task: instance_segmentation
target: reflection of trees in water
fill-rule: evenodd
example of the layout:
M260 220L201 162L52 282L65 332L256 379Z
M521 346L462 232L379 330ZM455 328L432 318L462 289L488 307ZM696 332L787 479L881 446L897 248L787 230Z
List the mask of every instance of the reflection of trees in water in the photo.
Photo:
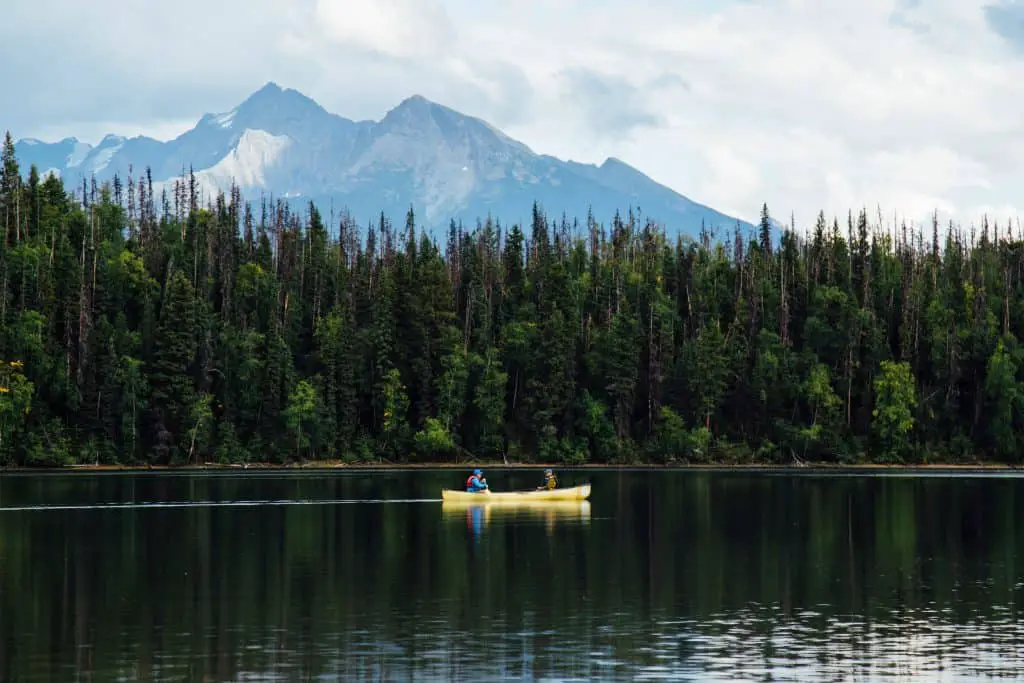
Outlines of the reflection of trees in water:
M866 675L933 670L941 662L952 675L977 675L1018 664L1014 639L1021 639L1016 597L1021 585L1018 483L1010 479L886 478L594 472L596 517L575 517L552 506L515 510L492 505L450 515L441 503L0 513L0 679L69 680L75 668L109 679L114 671L141 680L188 677L238 681L248 673L277 672L283 680L328 675L396 679L466 676L474 663L498 662L513 676L639 676L660 666L675 672L715 669L751 678L764 669L821 679L847 666ZM83 478L80 484L45 477L1 480L3 505L24 505L31 495L50 495L49 503L103 496L110 500L343 498L422 495L415 474L390 478L383 493L372 477L243 480ZM486 540L475 553L466 533Z
M464 518L468 530L472 533L475 540L479 541L485 528L493 522L505 524L526 523L542 523L549 537L553 535L556 523L570 523L585 524L590 520L591 506L589 501L510 502L494 503L444 502L442 506L442 516L447 519Z

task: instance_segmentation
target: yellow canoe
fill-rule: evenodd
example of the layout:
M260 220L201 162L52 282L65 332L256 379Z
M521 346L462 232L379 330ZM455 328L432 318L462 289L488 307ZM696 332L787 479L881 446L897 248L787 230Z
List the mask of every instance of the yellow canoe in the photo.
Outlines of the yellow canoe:
M476 493L458 490L442 490L442 501L447 502L461 502L477 504L520 504L525 502L566 501L583 501L589 497L591 490L591 484L585 484L580 486L548 490L538 490L503 492L493 492L489 490Z

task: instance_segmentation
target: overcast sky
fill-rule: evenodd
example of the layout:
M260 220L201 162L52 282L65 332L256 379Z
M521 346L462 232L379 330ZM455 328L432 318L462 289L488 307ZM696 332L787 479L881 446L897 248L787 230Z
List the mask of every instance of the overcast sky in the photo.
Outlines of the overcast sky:
M761 0L179 0L175 2L34 0L5 6L5 38L0 43L0 77L5 94L0 123L17 137L56 139L70 135L95 143L106 132L174 137L210 111L227 111L269 80L305 93L331 111L354 119L376 119L413 92L487 120L539 152L586 162L617 156L691 198L733 215L754 219L763 200L781 221L795 211L798 228L812 222L819 209L842 216L851 208L918 218L937 208L968 224L987 210L1002 222L1024 203L1024 0Z

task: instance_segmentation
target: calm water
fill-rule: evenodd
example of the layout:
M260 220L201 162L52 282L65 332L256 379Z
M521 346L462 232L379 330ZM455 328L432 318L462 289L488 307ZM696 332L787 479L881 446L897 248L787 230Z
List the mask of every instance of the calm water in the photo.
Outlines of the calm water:
M1021 520L1024 479L1011 477L857 476L727 473L566 472L562 485L593 481L592 503L504 512L441 507L439 488L461 484L463 472L0 475L0 681L481 680L870 680L890 678L957 680L1024 677L1019 599L1024 591ZM540 473L487 471L495 489L534 486Z

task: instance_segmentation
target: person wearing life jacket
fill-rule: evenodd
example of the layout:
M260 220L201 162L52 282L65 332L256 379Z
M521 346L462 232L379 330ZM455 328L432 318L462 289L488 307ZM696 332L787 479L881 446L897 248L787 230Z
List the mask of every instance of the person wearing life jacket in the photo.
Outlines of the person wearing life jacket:
M475 469L470 477L466 481L466 492L477 493L483 491L488 490L488 486L486 480L483 476L483 472L479 469Z
M557 480L551 469L545 469L544 474L544 484L537 489L539 490L554 490L557 486Z

